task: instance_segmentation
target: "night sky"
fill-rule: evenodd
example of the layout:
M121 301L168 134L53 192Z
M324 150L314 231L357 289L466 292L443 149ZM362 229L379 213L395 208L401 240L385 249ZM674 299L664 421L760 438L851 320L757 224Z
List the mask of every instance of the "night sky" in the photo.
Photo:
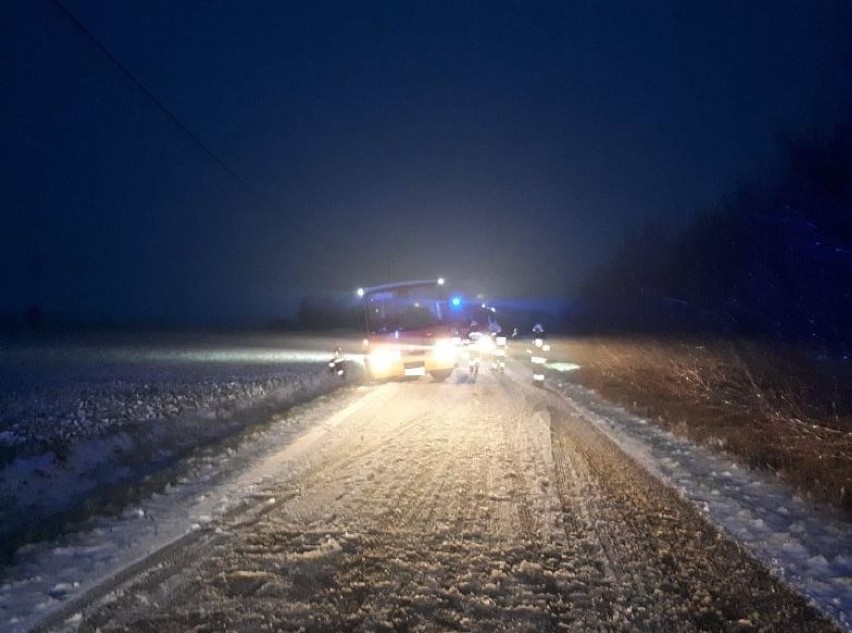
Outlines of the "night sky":
M639 2L271 2L62 0L63 4L184 127L168 117L50 0L6 0L0 4L0 209L0 314L20 313L35 303L48 313L77 319L248 322L286 315L303 294L439 275L476 284L493 296L541 297L570 296L631 227L660 214L679 222L699 208L713 207L745 177L768 171L777 159L777 132L809 129L839 116L841 74L849 71L848 3L823 1ZM210 158L194 136L228 168Z

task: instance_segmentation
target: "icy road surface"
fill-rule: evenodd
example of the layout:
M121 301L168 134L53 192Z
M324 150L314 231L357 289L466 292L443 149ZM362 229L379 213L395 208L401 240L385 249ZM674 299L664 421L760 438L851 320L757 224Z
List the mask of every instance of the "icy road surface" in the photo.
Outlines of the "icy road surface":
M90 631L496 631L640 631L830 631L833 626L704 519L699 510L626 456L611 439L564 398L507 376L483 372L474 383L459 371L443 385L425 380L352 389L313 408L314 424L296 438L259 457L225 487L243 493L244 502L141 561L54 617L48 629Z

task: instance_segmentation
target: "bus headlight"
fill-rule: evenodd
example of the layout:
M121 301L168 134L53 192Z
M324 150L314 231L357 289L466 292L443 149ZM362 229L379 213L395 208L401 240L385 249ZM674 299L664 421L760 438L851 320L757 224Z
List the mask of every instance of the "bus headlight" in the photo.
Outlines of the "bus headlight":
M388 372L396 361L400 359L400 353L398 349L386 348L379 348L371 351L368 356L368 361L372 374L380 374Z
M433 355L437 362L449 364L455 363L457 358L457 346L452 339L439 339L434 342Z

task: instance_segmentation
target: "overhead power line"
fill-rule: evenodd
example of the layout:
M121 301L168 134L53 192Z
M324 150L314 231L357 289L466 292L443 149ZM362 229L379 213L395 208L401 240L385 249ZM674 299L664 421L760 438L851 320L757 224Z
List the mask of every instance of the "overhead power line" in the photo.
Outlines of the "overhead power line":
M125 76L171 121L205 154L230 176L238 184L255 196L260 197L258 193L242 178L231 168L194 133L115 56L60 0L51 0L61 11L112 63L121 73Z

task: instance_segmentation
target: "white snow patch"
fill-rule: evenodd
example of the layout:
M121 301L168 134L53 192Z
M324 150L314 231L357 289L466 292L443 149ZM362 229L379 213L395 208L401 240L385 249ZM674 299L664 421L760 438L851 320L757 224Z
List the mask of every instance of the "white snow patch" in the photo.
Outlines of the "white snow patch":
M620 408L604 402L591 391L574 384L560 384L559 389L575 412L598 427L623 450L661 480L681 491L682 495L704 510L710 519L731 535L783 580L807 597L848 631L852 631L852 592L849 587L852 569L852 525L832 509L804 501L769 473L741 468L726 457L667 432Z
M297 558L303 560L314 560L328 557L343 551L343 548L338 540L329 536L326 540L317 547L313 549L301 552L292 556L293 558Z
M0 631L24 632L106 577L210 522L249 499L256 482L296 467L293 460L268 459L299 438L321 401L304 408L298 417L276 417L275 411L326 392L342 383L324 370L331 352L272 348L270 337L261 341L268 348L224 346L194 340L183 349L152 348L135 342L121 346L75 345L0 347L0 370L7 365L16 369L15 382L5 382L11 373L0 371L0 446L10 446L22 456L0 464L0 536L17 521L49 516L97 490L126 480L138 484L149 480L147 469L152 461L165 460L272 416L272 423L224 454L206 448L183 460L188 469L179 480L124 509L119 517L94 516L75 532L66 534L57 542L35 542L20 547L0 586ZM249 479L224 474L241 472L249 465ZM328 543L321 553L333 554L334 544ZM62 455L42 447L61 447Z

